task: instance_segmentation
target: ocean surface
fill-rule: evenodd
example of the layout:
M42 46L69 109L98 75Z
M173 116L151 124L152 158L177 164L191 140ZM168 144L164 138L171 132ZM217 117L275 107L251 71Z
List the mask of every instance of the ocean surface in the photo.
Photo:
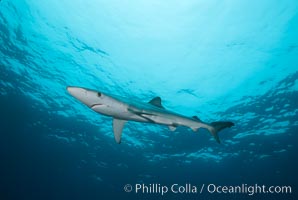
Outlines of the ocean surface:
M14 199L21 200L80 199L89 200L114 199L297 199L298 103L298 0L242 0L213 0L209 1L197 0L159 0L88 0L53 0L49 1L33 0L0 0L0 200ZM179 127L173 132L165 126L128 122L124 129L121 144L115 143L112 128L112 119L94 112L71 96L66 90L66 86L78 86L96 90L146 103L156 96L160 96L166 109L188 116L196 116L208 123L221 120L232 121L236 126L220 131L221 144L217 143L211 135L203 129L195 132L185 127ZM253 186L257 184L268 186L291 186L291 193L278 192L259 194L263 192L222 193L207 191L214 186ZM197 192L180 191L176 193L172 191L163 194L159 191L153 191L153 186L170 188L174 184L185 188L187 184L197 187ZM143 190L136 190L137 184L148 187Z

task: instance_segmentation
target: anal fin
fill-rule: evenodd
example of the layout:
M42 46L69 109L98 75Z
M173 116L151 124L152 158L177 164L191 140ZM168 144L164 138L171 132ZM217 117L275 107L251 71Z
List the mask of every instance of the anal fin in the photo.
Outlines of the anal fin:
M169 125L171 126L168 126L170 130L171 131L175 131L177 127L173 126Z
M119 145L121 142L121 137L124 126L127 121L125 120L124 120L113 118L113 129L115 140Z
M198 131L198 128L196 127L190 127L194 132Z

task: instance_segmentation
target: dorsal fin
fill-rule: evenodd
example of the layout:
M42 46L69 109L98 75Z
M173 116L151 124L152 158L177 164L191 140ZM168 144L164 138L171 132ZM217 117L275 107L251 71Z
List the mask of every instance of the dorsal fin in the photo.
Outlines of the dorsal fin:
M147 103L151 103L149 104L153 105L160 108L164 108L161 103L161 98L160 97L156 97L154 98Z
M193 116L192 118L200 122L202 122L197 116Z

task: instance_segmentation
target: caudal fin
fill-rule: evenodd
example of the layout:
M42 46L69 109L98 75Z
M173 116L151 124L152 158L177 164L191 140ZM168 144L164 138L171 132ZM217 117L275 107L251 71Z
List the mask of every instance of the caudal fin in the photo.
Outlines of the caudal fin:
M218 143L220 143L220 138L219 140L218 132L222 130L222 129L229 128L235 125L233 124L235 123L229 122L213 122L209 125L211 125L209 129L208 127L208 129Z

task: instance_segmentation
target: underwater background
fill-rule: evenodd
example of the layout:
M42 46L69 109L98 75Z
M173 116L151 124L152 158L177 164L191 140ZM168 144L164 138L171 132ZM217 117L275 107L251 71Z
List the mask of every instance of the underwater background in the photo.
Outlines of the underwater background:
M0 199L195 199L297 199L298 101L298 0L264 0L260 1L216 0L207 1L199 0L151 0L108 0L71 1L61 0L42 1L38 0L0 0L0 186ZM165 126L128 122L124 129L121 145L115 143L112 131L112 119L95 113L67 93L66 87L70 85L93 89L143 102L147 102L155 96L160 96L166 109L188 116L196 116L207 122L226 120L234 122L235 126L219 133L222 143L218 144L206 130L200 130L196 133L183 126L172 132ZM292 187L292 194L219 194L204 192L200 194L147 194L125 193L123 186L137 183L170 185L176 183L182 185L189 183L193 185L211 184L222 185L288 185Z

